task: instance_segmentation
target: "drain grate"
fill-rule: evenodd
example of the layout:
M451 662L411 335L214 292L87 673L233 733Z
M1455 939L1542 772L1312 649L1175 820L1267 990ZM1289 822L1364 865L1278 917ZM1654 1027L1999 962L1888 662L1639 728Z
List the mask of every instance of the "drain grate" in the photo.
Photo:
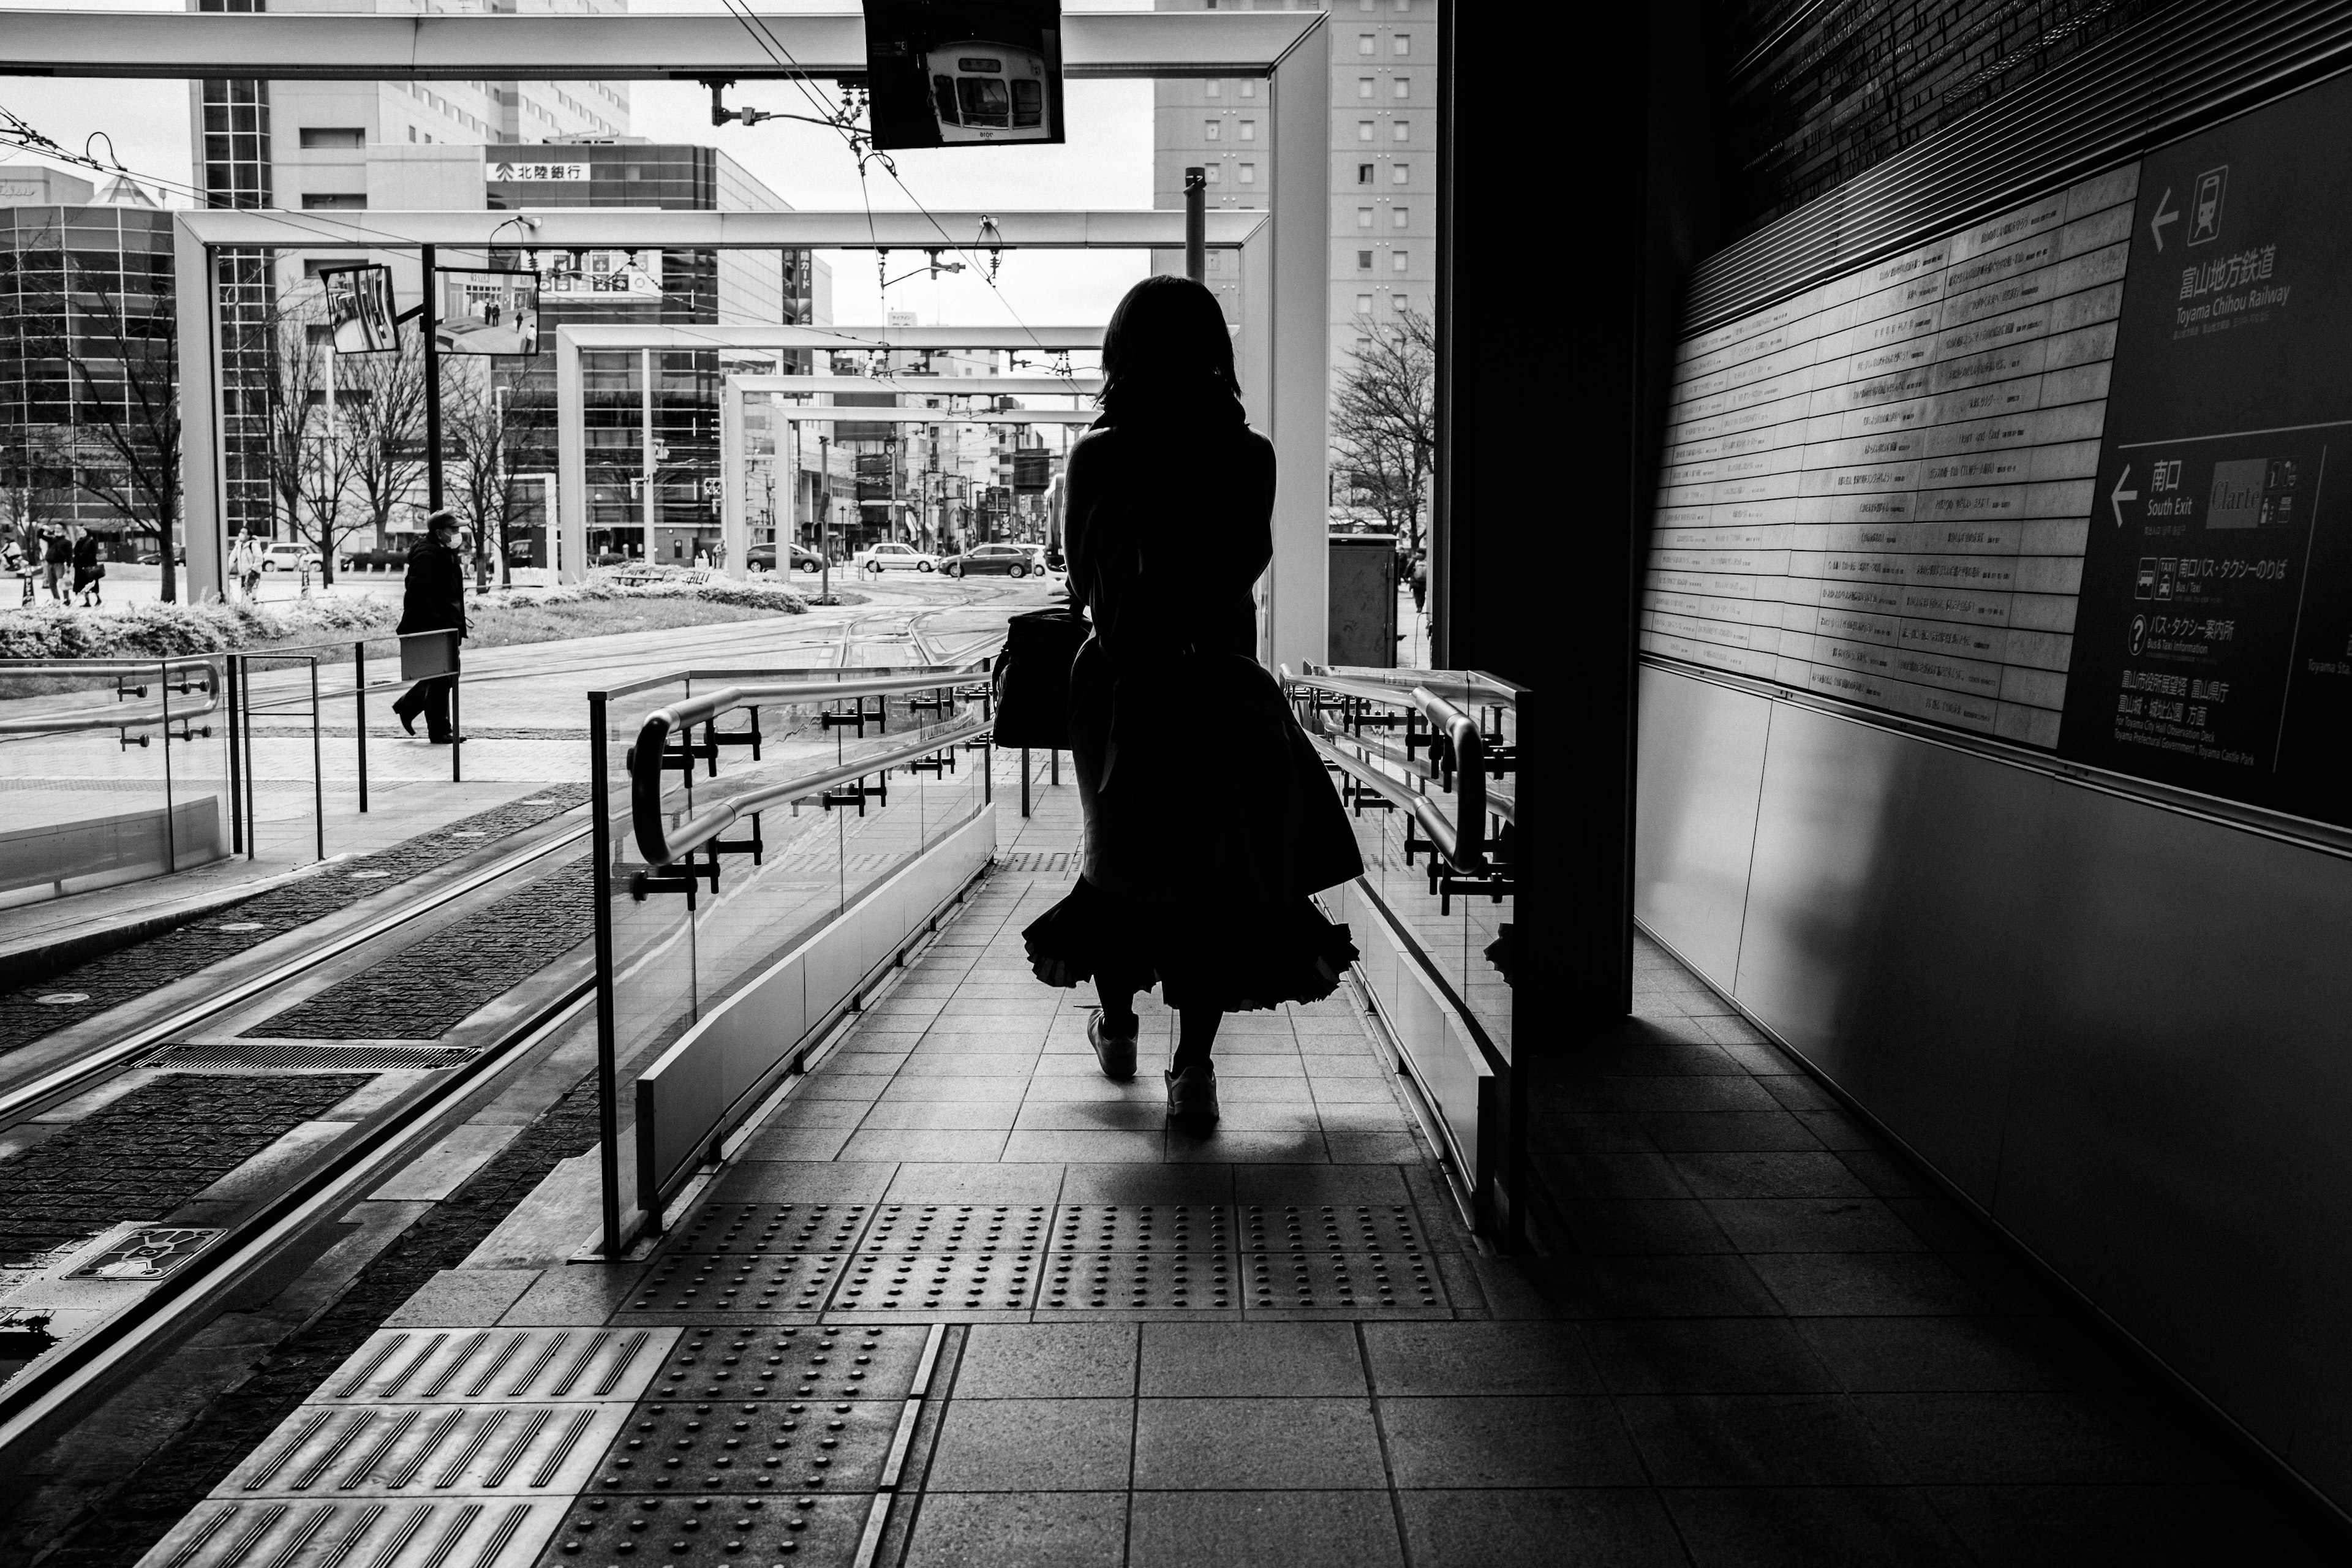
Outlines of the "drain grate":
M1406 1205L1244 1205L1237 1213L1241 1251L1305 1250L1419 1253L1426 1249L1411 1206Z
M832 1307L835 1311L922 1311L1022 1310L1031 1304L1044 1265L1043 1254L1033 1250L989 1247L967 1252L857 1254L836 1287Z
M861 1251L898 1250L937 1252L1014 1249L1034 1251L1045 1247L1052 1205L884 1205L877 1212L867 1236L860 1247Z
M463 1065L478 1054L470 1047L397 1045L280 1044L240 1041L169 1044L148 1056L140 1065L184 1071L351 1072L445 1068Z
M737 1310L814 1311L822 1308L827 1291L838 1275L846 1255L681 1253L659 1259L641 1284L629 1310L671 1312Z
M904 1401L664 1401L639 1405L599 1468L594 1488L604 1493L658 1493L681 1489L745 1494L773 1489L870 1491L877 1488Z
M911 1385L927 1333L921 1329L873 1326L863 1328L765 1328L729 1331L699 1327L680 1339L645 1399L653 1403L700 1398L851 1400L903 1397Z
M1233 1210L1223 1205L1060 1205L1052 1226L1055 1247L1122 1253L1211 1251L1227 1252L1235 1250Z
M1159 1253L1056 1252L1049 1258L1036 1303L1040 1310L1212 1310L1238 1308L1242 1303L1245 1262L1225 1252L1162 1252Z
M868 1205L803 1205L785 1203L720 1203L703 1205L689 1221L673 1230L660 1249L666 1253L787 1253L845 1252L852 1250L870 1212Z
M542 1568L615 1568L635 1562L693 1568L792 1563L797 1568L847 1568L856 1563L871 1507L870 1498L853 1495L744 1496L701 1494L660 1498L590 1498L572 1510L540 1560Z

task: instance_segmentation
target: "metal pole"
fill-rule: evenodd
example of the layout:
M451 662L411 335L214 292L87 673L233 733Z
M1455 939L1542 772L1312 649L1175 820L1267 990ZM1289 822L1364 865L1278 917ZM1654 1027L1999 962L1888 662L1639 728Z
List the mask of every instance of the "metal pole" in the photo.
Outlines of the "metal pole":
M820 602L829 602L831 597L829 583L830 566L830 521L829 435L820 435L820 468L818 492L821 569Z
M621 1253L617 1107L617 1054L613 952L610 824L605 696L593 691L589 695L592 789L592 839L593 916L595 959L599 1141L605 1258L616 1262Z
M309 658L313 748L314 817L317 857L320 861L326 858L324 842L321 714L318 680L318 656L314 654Z
M228 753L228 787L232 833L232 854L245 853L247 847L247 828L242 807L243 797L239 750L237 743L237 719L243 700L243 685L238 677L238 658L231 653L224 658L224 672L227 701L226 728Z
M642 350L640 355L641 409L642 522L644 533L642 559L649 563L656 561L655 448L653 428L653 355L651 350Z
M240 657L245 693L245 709L242 727L245 755L244 779L246 793L245 803L248 825L247 844L247 859L257 858L258 831L255 769L252 751L251 715L250 711L252 670L249 658Z
M428 511L438 511L444 505L441 402L437 341L436 263L436 246L421 246L423 293L420 320L424 348L425 399Z
M1021 815L1025 818L1031 815L1031 777L1029 748L1024 746L1020 752L1021 792Z
M1193 281L1203 282L1205 275L1205 169L1202 166L1191 166L1184 169L1185 256L1186 277Z
M368 788L365 645L363 639L354 642L355 700L357 736L358 790L358 810L361 815L368 812Z
M462 685L459 640L457 634L453 631L447 634L450 638L451 672L447 678L450 682L450 705L452 774L452 783L462 782L461 758L463 735L461 721L461 696Z
M170 665L166 662L159 665L162 724L162 740L165 805L164 826L167 872L176 870L176 838L172 782L170 712Z

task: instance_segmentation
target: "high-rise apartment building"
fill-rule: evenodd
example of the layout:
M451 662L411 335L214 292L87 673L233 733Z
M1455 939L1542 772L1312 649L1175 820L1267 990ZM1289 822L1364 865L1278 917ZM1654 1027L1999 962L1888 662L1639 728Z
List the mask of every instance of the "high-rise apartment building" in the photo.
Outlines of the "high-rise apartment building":
M1326 9L1331 36L1328 342L1335 381L1375 324L1433 309L1436 216L1436 0L1327 0L1315 7L1247 0L1154 0L1158 10ZM1155 206L1181 207L1185 167L1204 168L1210 207L1241 209L1270 206L1272 117L1264 80L1210 78L1163 79L1155 84ZM1208 282L1234 321L1245 309L1231 260L1211 253ZM1181 271L1181 253L1156 254L1155 270Z

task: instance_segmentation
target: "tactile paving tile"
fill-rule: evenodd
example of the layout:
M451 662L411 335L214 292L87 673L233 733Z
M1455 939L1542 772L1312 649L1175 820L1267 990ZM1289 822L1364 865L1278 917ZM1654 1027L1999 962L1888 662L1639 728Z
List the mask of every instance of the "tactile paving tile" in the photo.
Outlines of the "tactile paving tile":
M677 1330L625 1329L419 1329L378 1331L311 1397L310 1403L392 1401L506 1403L518 1399L634 1400L652 1380Z
M841 1253L854 1250L871 1211L871 1205L857 1204L714 1203L704 1205L667 1236L656 1256L672 1253Z
M1427 1254L1359 1252L1252 1253L1241 1258L1245 1308L1287 1310L1343 1310L1352 1312L1387 1309L1426 1310L1446 1308L1448 1302L1434 1258Z
M957 1252L861 1254L853 1259L837 1284L830 1310L835 1312L1020 1310L1030 1307L1045 1260L1043 1252L1008 1248Z
M541 1568L761 1568L782 1563L824 1568L854 1563L871 1506L868 1497L813 1495L721 1496L683 1495L667 1498L593 1497L571 1510L539 1561Z
M1420 1253L1427 1250L1412 1207L1407 1204L1339 1205L1241 1205L1235 1215L1239 1238L1237 1249L1249 1252L1310 1250L1395 1253Z
M600 1493L803 1491L873 1491L877 1488L905 1402L892 1401L655 1401L639 1406L600 1464L592 1490Z
M1036 1300L1038 1310L1209 1310L1239 1308L1243 1303L1244 1266L1234 1254L1223 1252L1182 1252L1129 1253L1058 1251L1049 1256Z
M1051 1245L1057 1249L1128 1253L1213 1251L1236 1251L1234 1213L1227 1205L1141 1205L1100 1204L1060 1205L1053 1221Z
M141 1568L481 1568L534 1561L564 1518L564 1500L456 1498L427 1501L381 1500L317 1502L286 1500L207 1502L192 1510L141 1560Z
M621 1315L642 1311L817 1311L847 1256L826 1253L680 1253L659 1258L648 1271Z
M902 1399L909 1388L924 1345L925 1331L917 1328L827 1326L723 1330L697 1328L681 1336L645 1394L647 1400L713 1398Z
M617 1403L514 1402L499 1404L372 1404L302 1406L216 1490L221 1497L415 1497L444 1493L476 1495L577 1493L628 1416L630 1407Z
M983 1249L1043 1251L1053 1213L1051 1205L879 1205L858 1252L948 1253Z

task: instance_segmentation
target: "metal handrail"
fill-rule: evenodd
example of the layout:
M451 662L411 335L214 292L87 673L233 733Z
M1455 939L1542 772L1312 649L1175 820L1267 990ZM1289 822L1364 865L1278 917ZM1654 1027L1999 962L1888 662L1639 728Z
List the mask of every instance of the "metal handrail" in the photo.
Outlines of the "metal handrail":
M222 694L221 668L211 660L223 656L175 656L150 660L27 661L0 661L0 675L68 676L142 675L159 678L168 686L173 670L200 669L212 679L183 689L203 691L205 700L199 704L176 708L163 697L155 704L119 705L100 711L85 708L52 710L26 717L0 720L0 734L36 734L110 729L134 730L206 717L218 709Z
M1307 662L1302 667L1308 677L1332 689L1381 700L1394 700L1376 694L1370 688L1407 690L1423 686L1454 704L1508 708L1516 710L1518 696L1528 689L1521 684L1482 672L1468 675L1456 671L1358 667L1320 666Z
M1286 665L1279 671L1286 691L1321 689L1418 710L1432 729L1446 736L1454 765L1454 819L1449 823L1425 793L1340 748L1318 714L1312 714L1308 735L1342 771L1412 813L1433 845L1457 871L1472 876L1486 870L1486 738L1469 716L1423 683L1404 691L1392 683L1330 676L1310 665L1307 677L1293 676ZM1341 734L1340 739L1360 744L1357 737Z
M950 747L987 732L993 721L985 714L971 714L950 724L929 730L904 744L814 773L746 790L673 827L663 820L659 805L659 752L650 768L632 758L634 829L640 853L650 869L665 868L696 851L745 815L779 802L804 798L842 784ZM648 772L654 775L650 791L646 788Z
M669 705L647 716L641 735L660 725L665 742L668 734L709 721L735 708L760 702L811 701L877 695L893 695L971 682L979 673L968 665L946 672L839 681L803 681L723 688L708 694Z

